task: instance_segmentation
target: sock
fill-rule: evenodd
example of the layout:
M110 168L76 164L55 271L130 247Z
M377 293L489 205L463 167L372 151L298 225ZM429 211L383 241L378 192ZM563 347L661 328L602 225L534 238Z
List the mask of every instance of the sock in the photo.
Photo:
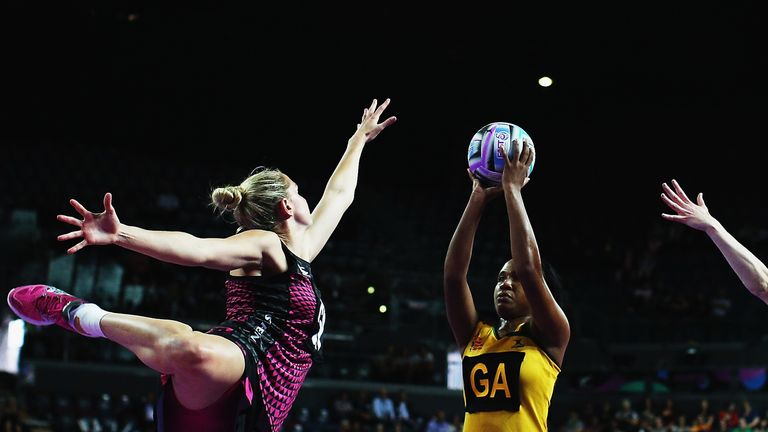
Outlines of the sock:
M75 330L87 337L105 337L101 329L100 324L102 317L108 313L108 312L101 309L98 305L91 303L86 303L79 306L72 311L70 315L72 317L70 323Z

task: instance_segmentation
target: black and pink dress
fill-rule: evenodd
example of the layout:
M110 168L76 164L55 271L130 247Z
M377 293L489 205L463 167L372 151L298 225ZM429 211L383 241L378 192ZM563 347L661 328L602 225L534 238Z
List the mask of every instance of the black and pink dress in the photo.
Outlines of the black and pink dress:
M230 432L252 431L267 432L279 431L291 408L315 358L319 354L325 317L325 310L312 276L310 263L298 257L283 244L289 270L281 274L266 276L228 276L226 282L226 320L207 332L230 339L241 348L245 357L245 371L240 385L229 391L210 407L197 411L188 410L180 405L173 394L168 377L162 376L163 390L156 410L157 432L167 432L199 430Z

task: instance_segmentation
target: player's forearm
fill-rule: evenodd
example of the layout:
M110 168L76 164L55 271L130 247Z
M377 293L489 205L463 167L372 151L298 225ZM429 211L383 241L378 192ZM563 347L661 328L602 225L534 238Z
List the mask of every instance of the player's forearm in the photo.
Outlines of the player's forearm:
M744 285L751 293L768 303L768 269L762 261L760 260L737 240L719 223L715 223L712 227L707 229L706 232L718 248Z
M175 231L155 231L122 224L118 235L118 239L115 244L126 249L134 251L165 262L187 266L199 266L204 264L205 259L202 253L205 249L202 245L204 240L187 233Z
M475 235L480 221L485 203L481 202L474 198L470 198L457 227L452 237L448 248L444 265L444 275L446 278L455 277L466 277L471 259Z
M325 191L326 194L335 194L337 197L346 199L351 203L354 197L354 193L357 185L361 155L365 144L350 138L348 145L337 166L328 181Z
M521 193L519 189L505 190L505 198L509 220L511 253L515 264L515 268L518 273L519 277L523 278L530 274L538 275L541 270L541 263L537 244L530 221L527 214L523 201Z

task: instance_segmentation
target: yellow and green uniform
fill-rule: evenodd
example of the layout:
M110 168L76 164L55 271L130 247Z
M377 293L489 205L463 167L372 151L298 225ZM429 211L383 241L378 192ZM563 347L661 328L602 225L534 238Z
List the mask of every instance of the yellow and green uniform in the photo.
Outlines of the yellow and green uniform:
M462 355L465 411L464 431L479 432L534 432L547 430L547 416L554 387L560 368L532 338L530 324L522 323L511 333L500 338L495 327L479 321L469 343L465 348Z

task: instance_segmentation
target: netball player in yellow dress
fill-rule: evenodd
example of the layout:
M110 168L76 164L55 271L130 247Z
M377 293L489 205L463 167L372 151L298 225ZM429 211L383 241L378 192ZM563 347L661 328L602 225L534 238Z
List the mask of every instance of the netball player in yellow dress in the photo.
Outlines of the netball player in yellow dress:
M465 411L464 431L529 431L547 431L547 417L554 386L570 336L570 328L567 318L553 296L545 280L536 239L524 205L521 190L528 181L527 175L535 153L528 142L514 141L515 155L506 159L500 186L486 187L473 177L473 189L466 207L449 245L444 268L444 291L448 320L457 344L462 351ZM499 322L485 322L479 319L467 278L474 239L482 214L488 202L503 193L508 217L512 259L506 261L498 275L492 296Z

